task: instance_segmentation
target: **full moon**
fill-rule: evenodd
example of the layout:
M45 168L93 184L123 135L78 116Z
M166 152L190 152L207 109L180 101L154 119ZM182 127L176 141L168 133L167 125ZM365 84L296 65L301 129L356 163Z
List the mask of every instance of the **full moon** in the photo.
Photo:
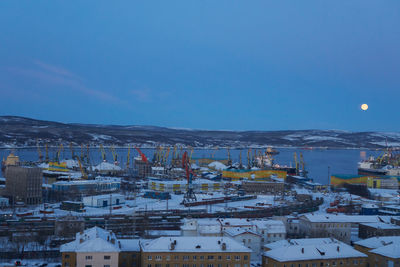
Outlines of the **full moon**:
M368 105L366 104L362 104L361 107L362 110L366 111L368 109Z

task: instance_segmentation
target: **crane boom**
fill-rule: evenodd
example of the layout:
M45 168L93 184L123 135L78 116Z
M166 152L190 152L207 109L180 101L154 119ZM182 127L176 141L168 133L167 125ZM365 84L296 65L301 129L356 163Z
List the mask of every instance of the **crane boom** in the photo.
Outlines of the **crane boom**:
M141 157L142 161L145 161L143 162L148 163L148 161L147 157L143 154L139 148L135 146L134 148L136 149Z

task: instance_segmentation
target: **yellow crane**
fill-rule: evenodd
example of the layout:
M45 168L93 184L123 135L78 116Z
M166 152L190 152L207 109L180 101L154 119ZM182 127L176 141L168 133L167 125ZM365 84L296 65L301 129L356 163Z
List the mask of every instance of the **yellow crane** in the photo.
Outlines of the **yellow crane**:
M114 163L117 163L118 162L118 158L116 157L118 157L115 150L114 146L110 146L110 149L112 153Z
M127 159L126 164L126 168L129 169L130 165L130 145L128 145Z
M104 161L106 161L106 153L102 144L101 143L99 148L101 153L102 159Z
M300 174L299 173L299 163L297 158L297 154L298 153L294 152L294 159L296 171L296 175Z
M194 151L194 148L190 146L189 146L191 153L190 151L189 162L191 163L192 156Z
M87 153L86 156L88 166L90 166L90 147L88 143L86 146Z
M43 156L41 152L39 144L38 139L36 139L37 147L38 155L40 163L43 159Z
M88 180L88 176L85 171L83 167L80 159L78 158L80 157L75 156L75 158L78 162L81 174L81 178L86 180L87 178Z
M240 150L239 157L239 169L242 169L243 168L242 159L242 150Z
M217 150L219 150L219 148L217 145L214 149L213 153L211 154L211 158L214 159L214 156Z
M56 161L59 162L60 160L61 152L65 151L64 150L64 148L62 144L60 144L59 148L56 154Z
M81 144L81 151L80 156L80 160L83 161L84 157L84 146L85 145Z
M305 173L305 164L303 156L303 155L300 151L300 162L301 168L303 172L303 176Z
M228 158L227 162L228 166L232 165L231 154L230 153L230 149L231 148L227 147L227 152Z
M75 155L74 154L73 145L71 141L69 145L69 146L71 153L71 158L74 158Z
M46 143L45 146L45 161L48 162L49 162L50 158L49 160L48 146L48 143Z
M164 157L164 163L167 164L170 151L170 147L168 147Z

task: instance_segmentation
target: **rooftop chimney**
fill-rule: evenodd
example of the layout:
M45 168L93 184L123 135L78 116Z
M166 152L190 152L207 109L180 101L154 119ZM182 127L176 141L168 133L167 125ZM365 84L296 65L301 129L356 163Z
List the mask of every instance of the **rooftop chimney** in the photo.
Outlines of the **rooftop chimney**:
M115 239L113 237L111 240L112 245L113 244L115 244Z
M175 248L175 244L173 241L170 246L170 250L174 250Z
M302 248L301 251L304 255L304 248Z
M226 250L226 243L222 243L221 249L224 251Z
M340 247L338 245L337 247L337 251L339 252L340 251Z

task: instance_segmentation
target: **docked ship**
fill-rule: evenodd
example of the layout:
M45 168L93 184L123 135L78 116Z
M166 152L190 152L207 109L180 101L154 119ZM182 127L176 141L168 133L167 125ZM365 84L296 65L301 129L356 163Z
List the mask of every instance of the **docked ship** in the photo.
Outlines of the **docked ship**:
M388 150L380 156L376 158L372 156L365 160L358 163L358 174L361 175L389 176L400 176L400 154L395 154Z

